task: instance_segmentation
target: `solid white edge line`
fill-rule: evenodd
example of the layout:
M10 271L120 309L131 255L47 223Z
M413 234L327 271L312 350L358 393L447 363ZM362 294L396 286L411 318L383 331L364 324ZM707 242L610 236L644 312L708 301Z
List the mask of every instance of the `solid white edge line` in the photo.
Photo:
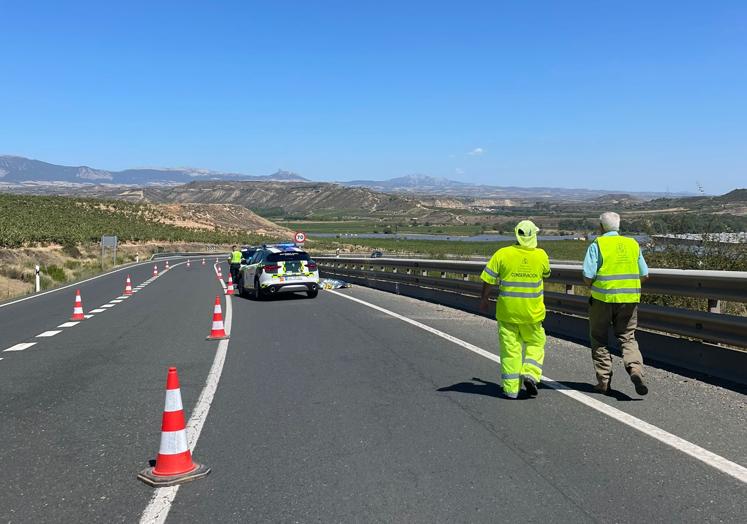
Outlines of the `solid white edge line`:
M3 352L20 351L22 351L31 347L37 344L37 342L31 342L29 343L20 343L3 350Z
M569 388L543 375L542 379L548 386L565 395L640 432L645 434L722 472L742 482L747 484L747 468L662 429L578 391ZM500 358L496 355L446 333L379 306L333 290L326 290L327 292L364 305L427 331L496 362L500 362Z
M61 330L53 330L49 331L46 331L36 336L36 338L45 337L51 337L62 332Z
M187 433L190 450L193 453L195 448L215 395L224 365L229 343L229 339L219 341L215 357L204 386L187 424ZM163 524L166 519L180 486L177 485L163 488L156 488L147 506L141 516L140 524ZM226 310L224 322L226 331L230 334L232 321L232 302L230 296L226 296Z

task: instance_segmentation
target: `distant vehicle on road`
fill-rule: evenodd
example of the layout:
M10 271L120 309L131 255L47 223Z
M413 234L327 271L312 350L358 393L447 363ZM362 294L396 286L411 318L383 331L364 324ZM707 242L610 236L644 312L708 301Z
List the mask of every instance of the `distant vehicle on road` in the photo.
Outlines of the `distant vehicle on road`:
M319 274L317 265L311 258L308 253L292 244L277 244L264 246L257 249L250 261L240 267L240 275L237 283L239 294L243 296L252 295L259 301L270 295L289 292L306 292L309 299L317 296L319 288Z
M379 251L373 251L370 256L370 258L379 258L383 257L383 252Z

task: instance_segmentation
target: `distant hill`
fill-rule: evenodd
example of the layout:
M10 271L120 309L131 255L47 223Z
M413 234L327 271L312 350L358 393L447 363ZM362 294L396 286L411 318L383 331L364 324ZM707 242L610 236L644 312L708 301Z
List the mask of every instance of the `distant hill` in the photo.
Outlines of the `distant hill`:
M265 181L288 182L302 182L308 180L295 173L283 171L264 176L253 176L241 174L220 172L203 169L185 168L153 168L131 169L120 171L111 171L82 166L63 166L22 157L5 155L0 157L0 187L12 188L18 186L49 186L56 187L91 185L95 184L149 186L155 185L164 186L180 185L198 180Z
M371 180L356 180L338 183L351 187L364 187L377 191L392 193L412 193L422 195L453 197L468 197L529 202L547 200L562 200L572 202L581 202L599 199L606 201L612 196L609 190L598 190L578 188L527 187L482 185L456 181L445 178L416 174L381 181ZM666 196L666 193L646 192L624 194L628 201L639 200L649 200ZM682 193L674 196L687 196L690 194Z

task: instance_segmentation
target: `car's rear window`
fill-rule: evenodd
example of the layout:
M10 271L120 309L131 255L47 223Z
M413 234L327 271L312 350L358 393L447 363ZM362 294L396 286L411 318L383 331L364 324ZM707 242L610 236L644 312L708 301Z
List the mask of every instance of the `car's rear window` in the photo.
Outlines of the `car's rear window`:
M309 261L310 259L308 253L302 252L298 252L288 251L290 252L273 253L269 254L267 260L269 262L301 261Z

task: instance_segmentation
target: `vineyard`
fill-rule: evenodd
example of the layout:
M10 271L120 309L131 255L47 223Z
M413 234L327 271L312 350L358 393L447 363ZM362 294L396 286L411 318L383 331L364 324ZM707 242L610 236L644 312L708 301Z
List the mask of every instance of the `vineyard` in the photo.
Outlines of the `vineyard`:
M195 229L162 223L163 213L153 205L94 199L82 199L54 196L36 196L0 194L0 247L13 248L28 246L53 244L72 245L97 242L102 235L117 235L121 242L165 241L172 242L195 242L220 244L261 242L261 237L240 231Z

